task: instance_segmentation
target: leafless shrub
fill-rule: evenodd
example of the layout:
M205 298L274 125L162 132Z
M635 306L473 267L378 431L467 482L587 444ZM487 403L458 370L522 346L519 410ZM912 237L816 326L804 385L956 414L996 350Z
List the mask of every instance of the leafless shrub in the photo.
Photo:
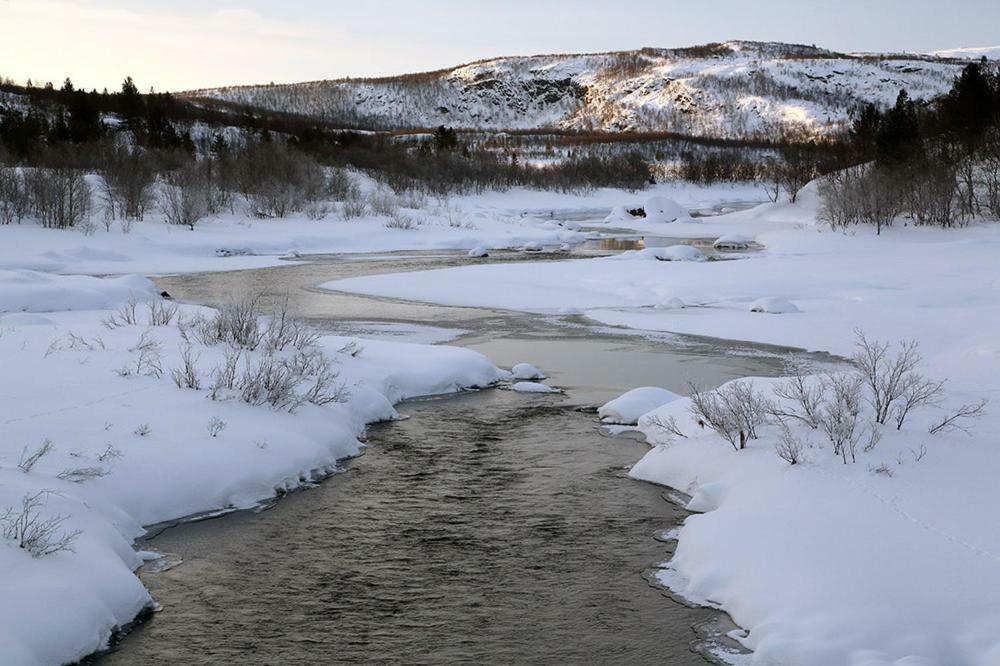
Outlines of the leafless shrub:
M208 215L210 202L210 191L209 182L196 162L187 166L168 176L165 182L159 187L158 203L165 220L168 224L187 227L193 231L196 224Z
M338 350L338 353L348 355L355 358L360 355L364 350L363 345L357 340L351 340Z
M980 401L961 405L957 410L945 416L929 428L928 433L935 434L946 432L961 431L968 434L968 430L965 426L963 422L970 419L979 418L985 415L985 408L988 403L986 399L981 399Z
M108 444L105 451L98 455L97 458L100 462L108 462L123 457L123 453L118 449Z
M872 465L868 467L869 471L874 474L881 475L891 478L893 476L893 472L887 463L882 463L877 466L873 467Z
M379 216L388 217L392 216L398 212L398 206L396 197L390 192L379 190L370 194L368 198L368 205L374 214Z
M920 462L925 456L927 452L927 448L925 444L921 444L919 448L915 450L911 448L911 455L913 456L914 462Z
M915 372L911 372L903 379L903 388L900 400L893 411L897 430L900 430L910 412L914 409L938 404L943 393L944 381L930 380Z
M335 403L341 403L347 401L348 395L345 385L337 382L339 374L332 367L328 359L321 355L322 361L316 366L312 368L310 375L311 379L301 397L302 401L319 406Z
M215 368L212 377L212 385L209 396L213 400L218 400L223 390L234 390L236 386L238 363L242 353L240 349L235 347L227 350L224 355L223 363Z
M254 406L269 405L273 408L293 411L301 402L295 390L298 378L291 372L288 366L271 355L267 355L255 362L247 360L245 370L237 381L241 401Z
M132 150L122 148L109 151L103 157L103 167L101 173L103 177L103 195L105 206L122 220L142 220L154 201L153 186L155 182L157 169L154 159L150 154L138 149Z
M134 430L134 434L141 437L144 437L151 433L152 429L148 423L142 423Z
M823 402L824 392L822 382L811 381L806 368L800 365L796 365L792 376L784 382L775 386L773 390L774 394L786 401L790 405L776 404L769 405L771 414L782 421L786 418L790 418L800 421L812 429L818 428L819 413Z
M754 390L752 380L736 380L712 392L702 392L692 385L692 412L699 419L699 423L708 426L728 441L737 450L745 449L748 439L757 439L757 427L766 421L768 407L766 399L758 392Z
M241 298L234 298L225 303L211 319L202 318L196 323L199 339L203 344L212 345L225 342L250 350L256 349L264 340L266 331L261 328L259 320L263 294L248 294Z
M643 425L655 428L670 442L677 438L686 438L686 436L680 429L674 417L672 416L664 417L656 414L643 418Z
M828 397L819 415L819 426L832 445L835 456L840 454L845 464L849 455L854 461L857 446L863 434L860 424L863 378L855 372L827 376L824 383Z
M106 317L102 320L102 324L109 329L113 329L129 325L137 325L137 303L134 298L130 298L126 303L119 307L117 311Z
M339 210L341 219L347 220L359 218L365 215L367 208L365 201L360 199L355 200L345 200L341 205Z
M143 375L158 378L162 376L162 343L150 337L148 331L144 331L137 342L129 351L137 354L135 365L124 369L131 370L122 376L137 375Z
M151 326L169 326L178 312L177 305L161 300L153 300L148 305L148 324Z
M894 402L903 397L915 369L921 360L915 340L900 343L900 349L894 357L890 356L888 343L869 341L861 331L856 331L857 340L855 353L852 360L862 376L869 393L868 398L874 411L874 419L879 424L885 424L891 412Z
M32 210L41 222L43 227L64 229L78 225L90 217L92 206L92 191L90 186L78 170L66 168L56 169L35 169L25 176L25 184L30 195Z
M803 440L795 435L791 429L784 422L780 422L780 437L778 441L775 445L776 454L791 465L797 464L803 461L803 452L807 447L807 443Z
M41 510L49 491L41 491L33 494L28 493L23 496L20 507L9 507L0 514L0 528L4 537L17 543L18 547L27 551L34 559L64 551L73 551L72 544L81 533L79 530L67 531L62 528L67 517L58 515L47 517L42 517Z
M334 206L332 204L325 202L312 202L304 207L304 213L307 218L314 221L318 221L325 218L334 210Z
M0 167L0 225L19 224L28 213L30 209L30 197L26 186L24 177L18 169L11 167Z
M54 444L47 439L29 455L27 446L23 448L18 464L18 468L24 473L30 473L36 464L43 458L54 450Z
M89 467L73 468L64 470L57 475L59 479L75 483L81 483L106 476L110 473L106 468L93 466L95 467Z
M326 192L334 201L355 201L361 198L360 188L355 180L346 170L334 168L327 171L326 184Z
M271 315L267 323L265 335L266 348L273 351L281 351L289 347L302 350L315 345L319 335L300 320L291 315L289 299L286 294L283 298L276 300L273 306Z
M189 344L182 348L181 353L182 364L180 368L175 368L171 370L171 376L177 388L199 390L201 387L201 382L200 375L197 369L197 365L200 355L195 353L192 346Z
M383 226L388 229L413 230L419 226L419 222L415 218L397 211L391 215L389 219L385 222Z
M208 431L211 437L216 438L227 426L226 422L214 415L209 421L208 426Z

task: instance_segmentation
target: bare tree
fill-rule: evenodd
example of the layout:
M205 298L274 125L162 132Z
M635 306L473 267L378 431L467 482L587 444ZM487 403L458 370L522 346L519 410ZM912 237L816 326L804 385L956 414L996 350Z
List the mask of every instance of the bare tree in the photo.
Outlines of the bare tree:
M210 200L210 186L203 172L196 163L184 167L168 176L159 189L159 205L165 220L168 224L187 227L193 231L196 224L208 215Z

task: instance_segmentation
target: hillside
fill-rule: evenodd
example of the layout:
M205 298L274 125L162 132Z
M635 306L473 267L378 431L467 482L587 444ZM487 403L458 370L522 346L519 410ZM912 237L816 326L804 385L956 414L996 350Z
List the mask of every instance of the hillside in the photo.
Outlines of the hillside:
M647 49L615 53L494 58L442 71L377 79L347 79L290 84L220 88L183 93L190 98L202 97L319 117L345 125L372 129L447 126L496 130L549 128L588 131L670 131L699 136L746 138L773 132L780 125L798 125L820 133L841 125L857 102L891 103L902 87L915 99L929 99L946 92L962 63L954 59L913 55L843 55L808 45L736 41L681 49Z

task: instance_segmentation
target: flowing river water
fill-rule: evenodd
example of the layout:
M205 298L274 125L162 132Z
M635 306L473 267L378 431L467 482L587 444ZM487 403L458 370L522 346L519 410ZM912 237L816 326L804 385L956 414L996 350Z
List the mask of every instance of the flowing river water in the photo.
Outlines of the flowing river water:
M97 660L105 664L549 663L699 664L727 627L723 614L682 604L647 582L647 573L670 556L672 544L659 536L682 522L686 512L666 499L672 491L627 479L627 470L648 448L635 437L611 437L586 410L639 385L658 385L683 393L690 380L706 387L745 375L773 375L781 372L786 352L664 335L651 338L588 324L581 319L430 305L319 291L313 285L341 277L462 265L470 261L460 252L413 252L366 256L315 257L311 262L265 269L163 278L158 283L180 301L214 304L247 290L287 295L293 310L322 329L353 335L417 335L479 350L504 367L526 360L544 368L565 394L540 396L497 389L405 403L397 408L410 419L370 427L365 455L344 463L342 472L307 492L295 493L261 509L151 530L141 547L169 553L170 568L139 573L163 608ZM542 260L548 256L501 253L490 261Z

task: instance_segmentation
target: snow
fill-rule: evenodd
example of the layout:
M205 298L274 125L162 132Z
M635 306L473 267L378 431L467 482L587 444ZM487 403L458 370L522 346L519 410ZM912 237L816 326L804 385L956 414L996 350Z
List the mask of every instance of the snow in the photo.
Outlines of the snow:
M636 478L676 488L692 497L688 508L700 512L686 519L675 556L658 572L659 580L684 597L724 609L748 632L742 642L753 651L748 664L983 666L1000 663L1000 523L993 508L1000 503L996 472L1000 467L1000 413L996 406L1000 391L1000 263L1000 225L983 223L956 230L916 228L901 220L878 236L865 226L844 234L818 225L815 185L805 188L797 204L770 204L705 220L701 237L716 238L733 233L752 238L763 250L727 261L658 263L634 253L618 257L466 267L337 281L330 286L349 291L455 305L484 306L549 314L573 307L593 321L645 331L667 331L790 346L851 356L857 328L876 341L917 340L926 376L948 380L945 402L916 413L901 430L883 426L882 439L871 451L858 450L858 463L844 465L815 430L796 429L808 442L804 462L791 466L774 454L780 429L769 425L741 452L693 420L688 399L677 399L638 419L653 448L630 472ZM983 417L967 424L970 431L930 435L928 425L950 411L983 398L992 399ZM671 439L657 423L672 416L686 437ZM674 222L662 234L698 237L684 222ZM756 303L771 311L800 311L783 317L751 312ZM773 380L756 379L755 388L772 398ZM677 299L688 307L663 308Z
M529 363L518 363L511 368L511 372L514 378L520 380L531 380L546 379L546 375L539 369L535 366Z
M598 414L604 424L635 425L641 416L681 397L668 390L657 387L640 387L629 391L599 408Z
M679 218L687 216L687 211L676 202L663 196L653 196L646 200L644 208L646 221L652 223L666 223L675 221Z
M539 393L543 394L560 392L559 389L554 388L547 385L535 382L517 382L512 385L510 389L520 393Z
M1000 46L991 46L989 47L966 47L947 49L932 52L931 55L948 58L953 58L973 60L977 60L983 57L993 60L1000 60Z

